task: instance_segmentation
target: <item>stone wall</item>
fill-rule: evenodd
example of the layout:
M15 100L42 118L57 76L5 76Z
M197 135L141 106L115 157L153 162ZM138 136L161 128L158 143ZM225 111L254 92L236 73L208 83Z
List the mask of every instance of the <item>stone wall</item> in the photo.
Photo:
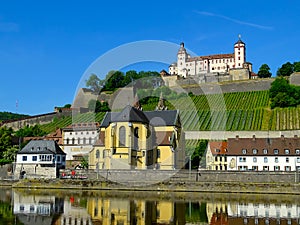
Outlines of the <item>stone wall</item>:
M52 122L54 118L60 118L64 116L70 116L72 115L72 111L64 111L62 112L55 112L44 114L33 116L23 119L9 121L5 121L5 122L1 124L1 126L5 126L9 128L11 127L13 130L17 130L23 127L28 126L33 126L37 124L46 124Z
M246 138L253 137L254 134L256 138L278 138L282 136L291 138L296 136L300 137L300 130L291 130L289 131L185 131L185 135L186 139L191 139L198 140L202 139L209 140L225 140L229 138L235 138L237 135L241 138Z
M224 183L229 182L252 183L298 183L300 180L300 176L299 172L259 172L247 171L243 172L241 171L237 172L233 171L208 171L204 170L199 173L197 171L179 170L168 171L158 170L99 170L98 172L94 170L76 170L76 176L81 177L85 177L91 179L97 179L101 181L112 181L117 183L126 184L130 184L141 185L158 183L165 182L173 182L177 183L192 182L217 182ZM70 175L72 173L68 170L60 171Z
M232 92L247 92L254 91L269 90L271 86L271 84L274 80L273 78L269 78L267 79L259 79L243 81L229 82L217 83L213 83L197 84L196 80L191 79L179 80L177 82L177 86L171 87L171 89L179 93L183 92L187 93L192 92L196 95L205 94L227 93Z
M39 164L38 166L32 165L20 164L16 164L14 173L14 177L15 179L19 179L20 177L20 173L25 170L26 174L24 177L25 178L56 178L56 167L41 167Z

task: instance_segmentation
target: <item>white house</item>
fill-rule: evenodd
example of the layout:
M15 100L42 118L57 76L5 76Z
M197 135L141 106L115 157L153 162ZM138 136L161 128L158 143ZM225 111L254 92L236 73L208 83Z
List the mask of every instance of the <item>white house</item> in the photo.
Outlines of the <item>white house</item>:
M229 171L239 170L268 171L293 171L300 169L300 139L296 136L293 138L285 138L283 135L279 138L257 138L254 136L251 138L239 138L238 136L235 138L228 138L228 150L227 154L228 168Z
M64 151L67 155L67 161L71 161L75 160L80 161L84 155L88 155L88 153L92 150L93 146L94 143L98 140L99 134L99 130L100 124L98 123L76 123L78 124L73 124L67 127L62 129L63 146L62 146Z
M15 169L14 174L16 178L33 177L55 178L58 177L60 169L64 169L66 164L66 155L54 140L32 140L22 149L17 153Z

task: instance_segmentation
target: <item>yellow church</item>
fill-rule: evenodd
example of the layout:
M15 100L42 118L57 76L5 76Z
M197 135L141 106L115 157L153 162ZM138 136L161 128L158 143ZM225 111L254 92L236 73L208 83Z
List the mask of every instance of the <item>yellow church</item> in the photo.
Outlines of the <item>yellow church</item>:
M184 134L182 128L178 110L168 110L164 107L162 97L155 111L142 111L138 101L132 106L128 105L120 112L107 112L100 126L99 138L92 149L89 154L89 169L153 169L168 170L179 169L183 167L185 163Z

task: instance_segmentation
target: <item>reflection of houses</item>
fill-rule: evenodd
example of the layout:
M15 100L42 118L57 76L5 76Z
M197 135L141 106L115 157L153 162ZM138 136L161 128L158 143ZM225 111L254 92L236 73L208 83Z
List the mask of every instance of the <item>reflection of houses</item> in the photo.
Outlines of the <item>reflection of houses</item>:
M180 120L178 111L174 110L148 111L142 111L139 109L128 105L120 112L108 112L105 116L100 127L100 133L99 138L89 156L89 164L91 169L128 169L132 168L145 169L149 168L166 169L182 168L184 164L184 151L182 141L184 137L182 133Z
M34 177L38 176L48 178L55 178L59 175L59 170L65 168L66 159L66 155L58 145L55 141L45 140L32 140L22 149L17 153L17 157L15 167L15 177L19 179L19 176L24 177Z
M266 171L294 171L300 168L300 139L296 136L293 138L286 138L283 136L279 138L257 138L254 136L251 138L239 138L238 136L235 138L228 138L228 150L227 154L228 166L228 170L243 170Z
M93 224L101 224L105 225L114 224L124 224L122 225L131 224L136 224L140 225L147 224L185 224L185 203L177 203L160 201L156 202L152 201L136 200L107 199L89 199L88 204L88 211L92 218Z
M27 225L42 225L40 224L46 225L59 224L58 219L59 215L63 213L63 203L64 205L63 199L57 198L53 196L49 196L27 195L22 195L16 192L13 192L13 199L14 203L13 210L14 213L23 224Z
M210 141L208 144L206 152L206 169L211 170L227 170L227 142L223 141Z
M76 166L81 160L83 156L88 156L89 150L90 152L93 147L93 145L96 141L99 135L98 136L99 124L97 123L76 123L78 124L73 124L65 128L63 128L63 149L64 151L67 155L67 161L70 162L71 166ZM72 161L76 161L73 163L72 165Z
M277 203L279 204L269 203L237 203L228 205L228 210L229 224L271 224L269 225L276 224L280 224L284 225L286 224L290 225L299 224L300 212L300 205Z
M86 202L84 198L76 197L70 196L72 197L66 198L65 197L64 206L64 212L60 217L60 224L63 225L88 225L97 224L91 222L91 217L87 211L86 206Z
M300 206L295 204L285 203L270 203L265 201L265 203L245 202L207 202L207 215L209 220L209 224L218 224L222 225L231 224L238 224L261 225L293 225L299 224L300 212Z

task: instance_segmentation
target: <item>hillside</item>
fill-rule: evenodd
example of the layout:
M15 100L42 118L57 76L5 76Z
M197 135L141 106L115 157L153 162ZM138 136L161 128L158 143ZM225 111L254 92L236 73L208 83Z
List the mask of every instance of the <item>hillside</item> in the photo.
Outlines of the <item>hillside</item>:
M183 97L171 99L166 103L169 109L179 109L183 126L186 131L195 131L199 130L203 131L214 130L221 130L234 131L239 130L244 131L267 130L273 131L280 130L289 130L300 129L300 107L282 108L276 108L271 110L269 106L269 91L254 91L252 92L241 92L220 94L202 95L187 97ZM50 124L41 125L42 129L48 132L53 132L56 128L68 126L72 123L72 117L67 117L59 119L54 119ZM73 123L80 122L89 122L94 121L101 122L105 114L106 113L99 113L95 114L91 113L86 113L73 118ZM149 101L148 104L143 104L143 110L154 110L157 104L158 98L153 101Z
M28 117L28 115L14 113L8 112L0 112L0 121L11 120L23 118Z

